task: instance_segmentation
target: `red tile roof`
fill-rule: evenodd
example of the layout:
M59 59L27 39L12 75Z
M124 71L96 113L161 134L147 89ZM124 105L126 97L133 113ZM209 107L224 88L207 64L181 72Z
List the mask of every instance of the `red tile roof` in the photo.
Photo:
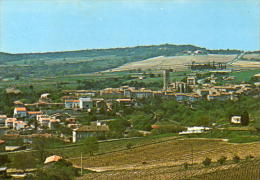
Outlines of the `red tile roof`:
M16 109L15 107L16 111L27 111L25 107L16 107Z

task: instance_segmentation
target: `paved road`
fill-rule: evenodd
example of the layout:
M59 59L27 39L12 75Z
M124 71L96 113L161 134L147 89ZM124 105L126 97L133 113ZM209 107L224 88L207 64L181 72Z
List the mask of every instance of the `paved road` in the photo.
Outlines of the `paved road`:
M240 60L246 53L246 51L243 52L237 56L231 61L227 62L228 65L231 65L236 62Z

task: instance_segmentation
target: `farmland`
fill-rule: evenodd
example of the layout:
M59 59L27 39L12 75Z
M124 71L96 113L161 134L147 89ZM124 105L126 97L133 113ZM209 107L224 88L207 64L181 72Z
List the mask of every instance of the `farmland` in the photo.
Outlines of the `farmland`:
M102 154L94 156L86 157L83 160L83 167L93 171L101 172L99 173L91 173L84 177L86 179L104 179L108 178L113 179L168 179L174 178L179 179L183 178L184 174L191 177L187 172L183 170L182 166L184 163L195 164L191 171L188 172L191 173L193 178L201 174L213 172L217 169L207 169L202 172L201 169L201 163L205 157L210 157L214 162L222 156L226 156L230 160L235 154L244 159L247 155L260 156L260 146L259 142L247 144L233 144L225 142L221 140L197 139L179 139L177 140L168 141L134 148L106 154ZM230 165L218 167L219 169L218 170L231 168L235 165L230 164ZM79 167L80 163L79 159L72 159L71 161L77 166ZM246 153L244 153L246 149Z
M205 157L210 157L214 161L215 161L222 156L226 156L230 159L236 154L242 158L244 158L249 155L258 156L260 155L260 146L259 142L247 144L232 144L219 140L197 139L179 139L170 141L138 147L128 150L124 150L112 153L98 155L90 157L85 157L83 160L83 167L95 171L102 172L98 176L105 178L107 176L113 179L137 178L138 174L140 175L141 179L150 179L146 175L152 174L157 169L161 170L163 175L169 173L167 169L171 166L170 171L175 172L185 163L189 163L200 164ZM71 161L77 166L81 165L79 159L72 159ZM156 173L152 179L159 179L161 173ZM98 174L94 173L87 176L90 178L94 178ZM118 177L117 173L122 174L122 176ZM167 176L172 178L175 176ZM246 149L246 153L244 153Z
M237 56L235 55L226 55L211 54L207 55L195 56L188 55L190 56L173 56L169 57L161 56L153 58L148 59L141 61L129 63L114 69L111 70L114 71L123 71L137 69L147 70L148 69L157 69L163 67L165 67L173 69L176 71L180 71L187 70L188 66L187 65L191 64L193 60L194 61L198 63L206 63L210 61L211 62L215 61L216 63L220 62L224 63L228 62L232 60Z

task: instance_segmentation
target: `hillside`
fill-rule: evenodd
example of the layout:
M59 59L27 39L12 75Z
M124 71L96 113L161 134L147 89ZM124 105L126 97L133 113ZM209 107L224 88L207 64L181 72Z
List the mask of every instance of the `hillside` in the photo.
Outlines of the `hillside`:
M247 144L233 144L219 140L199 139L171 139L173 140L159 142L142 146L137 146L131 149L127 149L110 153L97 155L83 158L83 168L94 171L94 172L86 174L86 175L79 179L139 179L182 179L186 176L190 178L202 175L202 180L205 174L216 172L221 172L228 169L232 170L235 167L239 168L237 165L232 163L232 158L235 154L244 159L250 154L257 158L260 154L259 147L259 142ZM206 158L204 157L210 157L215 163L221 156L226 156L229 162L222 166L220 166L216 163L210 167L206 168L200 163ZM81 163L80 158L73 158L71 160L76 167L80 167ZM186 172L183 167L184 163L194 164L195 165Z
M5 78L24 76L31 77L54 76L60 75L79 74L102 71L118 67L128 63L140 61L151 58L161 56L171 56L184 55L186 51L193 51L200 50L212 54L237 54L241 52L238 50L206 50L208 49L190 45L177 45L163 44L165 45L142 46L122 48L102 49L83 50L77 51L57 52L37 53L17 54L13 54L0 52L0 71L2 72L1 76Z
M155 69L163 67L167 67L176 71L180 71L184 70L188 68L188 64L190 64L194 61L198 63L216 62L217 63L222 62L220 63L225 63L230 61L236 57L236 55L226 55L212 54L208 54L210 55L195 56L191 55L183 56L179 56L169 57L161 56L141 61L129 63L114 69L111 71L122 71L138 69L146 70L149 69Z

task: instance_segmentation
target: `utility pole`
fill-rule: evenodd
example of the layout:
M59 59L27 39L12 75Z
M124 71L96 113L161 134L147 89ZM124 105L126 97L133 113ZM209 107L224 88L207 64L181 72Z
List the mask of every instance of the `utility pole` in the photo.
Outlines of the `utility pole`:
M81 153L81 175L83 175L83 171L82 160L83 159L82 156L82 151Z
M193 164L193 151L194 153L193 149L193 145L191 144L192 157L192 166Z

